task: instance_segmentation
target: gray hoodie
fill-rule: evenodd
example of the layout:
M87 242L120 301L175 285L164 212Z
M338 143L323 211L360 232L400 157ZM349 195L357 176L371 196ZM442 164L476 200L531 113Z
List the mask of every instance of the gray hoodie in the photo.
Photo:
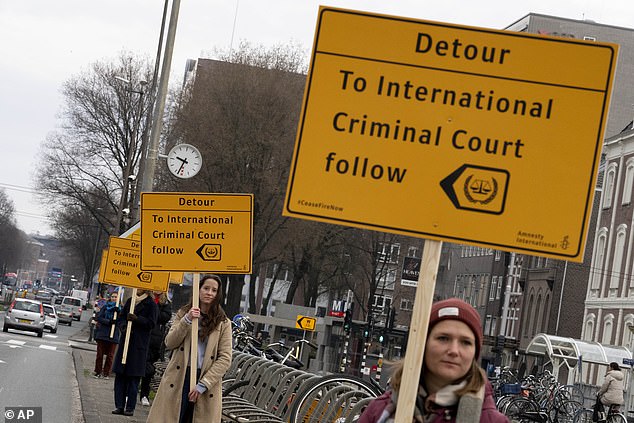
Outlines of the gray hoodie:
M619 370L609 370L606 375L603 384L598 393L602 403L605 405L609 405L616 404L620 405L624 403L623 391L624 387L624 374Z

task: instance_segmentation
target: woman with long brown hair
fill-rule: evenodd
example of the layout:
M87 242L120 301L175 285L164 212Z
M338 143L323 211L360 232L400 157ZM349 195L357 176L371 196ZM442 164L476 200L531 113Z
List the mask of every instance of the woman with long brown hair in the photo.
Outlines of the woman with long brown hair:
M474 423L481 422L498 423L508 422L508 418L496 410L492 388L478 362L483 337L480 316L472 306L462 300L453 298L434 303L431 311L422 369L420 376L415 408L412 421L417 423L428 422L447 422ZM394 421L398 396L403 369L401 361L395 365L395 370L391 382L391 389L371 402L359 419L359 423L386 423Z
M200 298L198 307L188 304L180 309L165 339L166 348L172 351L172 356L163 376L148 418L147 422L221 422L222 399L221 380L231 363L232 349L231 323L221 306L223 298L221 280L217 275L204 275L199 282ZM198 345L198 356L197 363L189 363L191 344L191 324L194 319L199 319L198 337L195 341ZM197 371L197 385L193 390L189 389L190 371Z

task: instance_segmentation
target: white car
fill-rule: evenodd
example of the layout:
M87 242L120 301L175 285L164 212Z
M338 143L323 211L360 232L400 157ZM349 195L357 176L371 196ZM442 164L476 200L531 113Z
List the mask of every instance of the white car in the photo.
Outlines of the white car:
M21 298L16 298L11 305L5 315L4 319L3 332L8 332L8 329L13 329L36 332L38 337L42 337L45 323L45 317L42 302L29 299Z
M52 334L56 333L59 321L55 307L49 304L42 304L45 314L45 323L44 328L49 330Z

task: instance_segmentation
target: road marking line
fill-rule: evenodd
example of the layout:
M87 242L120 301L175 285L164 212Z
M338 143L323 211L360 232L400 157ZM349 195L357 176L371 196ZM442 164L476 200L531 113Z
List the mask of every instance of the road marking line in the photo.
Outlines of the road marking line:
M50 350L56 350L57 348L57 347L46 345L41 344L39 347L40 348Z
M13 349L18 348L22 348L22 346L16 345L9 345L9 347Z
M21 345L20 346L25 344L26 342L27 341L22 341L11 339L5 342L8 344L19 345Z

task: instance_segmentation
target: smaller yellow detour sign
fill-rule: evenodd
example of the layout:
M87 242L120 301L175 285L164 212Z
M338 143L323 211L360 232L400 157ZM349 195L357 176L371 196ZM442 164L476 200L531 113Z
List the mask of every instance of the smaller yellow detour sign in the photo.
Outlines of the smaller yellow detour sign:
M452 242L478 245L582 262L601 154L602 143L617 59L618 45L463 26L326 7L321 6L283 212L287 216Z
M299 315L297 317L296 324L296 328L308 331L314 331L315 329L316 322L316 318L307 316Z
M110 237L109 247L107 252L103 277L103 282L111 284L147 290L167 292L169 283L169 272L158 272L144 271L140 269L140 242L137 240L115 237Z
M251 273L252 263L253 205L253 194L161 193L141 193L141 269L181 272L210 272L244 274Z

